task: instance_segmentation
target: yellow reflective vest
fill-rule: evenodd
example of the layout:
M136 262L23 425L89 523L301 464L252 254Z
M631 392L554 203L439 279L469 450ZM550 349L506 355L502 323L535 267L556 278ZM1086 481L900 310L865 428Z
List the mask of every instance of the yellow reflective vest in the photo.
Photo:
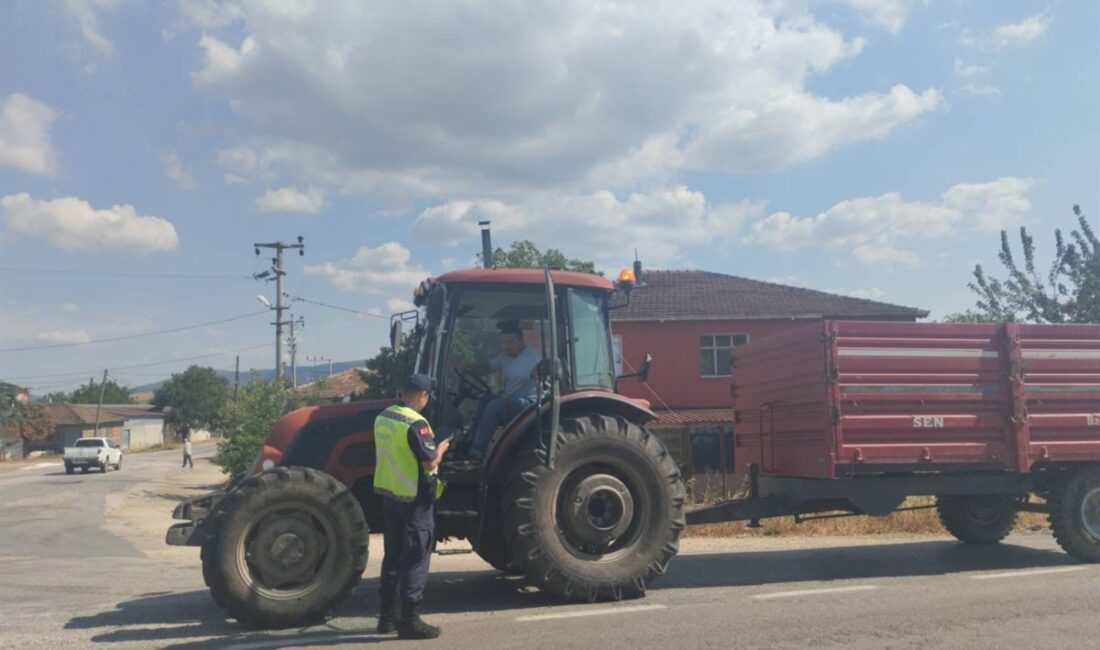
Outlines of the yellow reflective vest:
M416 411L403 405L397 404L389 407L377 416L374 423L374 433L376 453L376 465L373 484L377 493L402 501L413 501L417 496L421 464L409 445L408 438L409 427L425 419ZM442 482L437 482L435 489L435 498L440 497L442 490Z

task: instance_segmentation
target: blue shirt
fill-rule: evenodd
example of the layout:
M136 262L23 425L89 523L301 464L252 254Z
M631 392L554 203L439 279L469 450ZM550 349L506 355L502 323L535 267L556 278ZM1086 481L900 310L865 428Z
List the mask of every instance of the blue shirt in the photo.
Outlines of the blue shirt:
M494 357L490 362L492 368L502 373L504 385L504 395L510 398L522 398L535 399L537 391L536 380L531 378L531 374L541 359L540 355L530 348L526 346L517 356L513 357L503 352Z

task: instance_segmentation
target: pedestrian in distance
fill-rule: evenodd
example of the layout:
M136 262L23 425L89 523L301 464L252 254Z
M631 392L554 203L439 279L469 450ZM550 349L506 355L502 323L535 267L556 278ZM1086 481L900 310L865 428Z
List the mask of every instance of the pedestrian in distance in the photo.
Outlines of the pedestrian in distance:
M401 639L431 639L440 636L440 628L420 620L419 613L434 546L434 504L443 491L436 472L450 442L449 437L437 443L430 426L421 413L429 402L432 382L426 375L411 375L404 383L399 393L400 403L390 406L375 418L374 427L377 464L374 479L374 490L383 497L384 553L381 569L380 608L377 631L385 635L396 630Z
M189 467L193 468L192 450L192 444L189 437L185 437L183 443L183 463L181 467Z

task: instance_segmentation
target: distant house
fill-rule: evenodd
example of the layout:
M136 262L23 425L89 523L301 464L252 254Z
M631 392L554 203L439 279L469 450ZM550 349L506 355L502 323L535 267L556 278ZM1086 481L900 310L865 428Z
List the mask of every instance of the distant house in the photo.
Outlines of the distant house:
M318 379L311 383L298 386L295 390L302 396L318 400L326 400L332 402L343 402L354 394L361 393L366 390L367 385L361 378L357 368L350 368L330 376Z
M26 451L51 451L60 452L64 447L73 445L77 439L97 436L110 438L116 443L121 445L125 418L105 408L100 409L97 428L96 405L59 403L49 403L45 405L54 430L45 440L28 442Z
M23 458L24 450L23 440L18 431L6 421L4 415L0 413L0 461L11 459ZM26 403L29 398L28 389L8 382L0 382L0 405L3 413L7 413L17 403Z
M611 314L613 338L619 374L631 374L646 352L654 357L648 382L644 384L635 379L622 379L618 389L625 395L650 401L660 419L651 425L683 467L690 471L719 467L732 432L731 364L729 355L734 347L821 319L914 321L929 315L926 310L705 271L654 270L640 273L628 307L618 298Z
M14 402L19 402L26 403L29 399L29 392L27 388L7 382L0 381L0 398L8 405Z

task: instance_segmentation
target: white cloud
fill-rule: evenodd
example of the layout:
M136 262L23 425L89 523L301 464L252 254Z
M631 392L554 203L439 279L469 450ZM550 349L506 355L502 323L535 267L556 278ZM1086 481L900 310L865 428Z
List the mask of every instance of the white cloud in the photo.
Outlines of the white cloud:
M987 33L975 35L965 28L960 33L958 39L961 44L981 50L995 52L1015 47L1022 47L1030 44L1043 36L1054 22L1054 18L1049 9L1026 18L1018 22L1002 24L997 26Z
M285 187L277 189L269 190L255 200L257 208L265 212L294 212L316 214L324 208L324 198L322 193L318 188L310 187L304 192L292 187Z
M71 313L75 312L79 310L79 306L75 303L69 302L62 305L63 310L67 312Z
M1026 195L1035 182L1031 179L1004 177L988 183L955 185L942 194L938 202L906 202L898 192L843 201L814 217L799 218L784 212L774 213L753 223L742 241L748 244L780 249L796 249L814 245L847 250L855 260L866 265L915 267L923 263L918 253L897 246L898 242L925 239L934 239L957 233L965 229L996 230L1017 221L1031 209Z
M80 27L82 35L86 42L102 55L111 56L114 52L114 43L101 33L99 26L98 12L103 9L111 8L119 4L119 0L65 0L64 7L77 21Z
M872 300L881 300L885 295L882 289L875 287L870 287L868 288L864 288L852 290L847 292L847 295L851 297Z
M938 90L915 91L904 85L831 98L812 93L809 80L860 54L864 43L815 20L800 8L761 0L730 3L694 1L640 9L623 3L576 0L504 8L493 2L367 4L337 0L321 3L244 3L242 8L247 34L239 48L207 34L199 39L205 62L193 75L194 82L222 95L251 131L254 162L276 161L280 172L298 182L332 185L351 191L405 193L419 198L463 195L504 200L525 190L559 188L588 192L628 183L631 188L667 184L683 168L759 173L813 159L854 141L885 137L943 104ZM880 11L882 23L898 26L900 2ZM273 166L258 164L255 172L274 173Z
M204 51L204 64L201 70L191 74L192 82L197 86L203 86L220 82L230 79L238 74L247 57L255 53L255 40L249 36L244 39L239 49L235 48L216 38L208 35L203 35L198 42Z
M954 58L954 71L958 76L965 77L971 77L980 75L988 72L989 68L977 65L978 64L968 64L962 61L959 57Z
M394 313L414 310L415 306L413 303L405 299L397 298L392 298L386 301L386 307L389 312Z
M95 209L87 202L75 197L70 197L41 201L33 199L25 193L0 197L0 211L4 215L4 226L12 232L38 238L57 248L68 251L110 250L142 255L154 252L176 250L179 242L177 234L171 223L159 217L138 215L134 207L129 205L115 205L108 209Z
M74 329L72 330L54 330L41 332L36 335L37 340L45 343L52 344L86 343L91 340L87 332L83 329Z
M927 0L834 0L850 6L870 22L881 27L891 33L895 34L900 32L911 10L917 5L924 5L928 4Z
M187 22L203 29L210 30L222 28L241 20L244 15L240 2L216 0L180 0L179 9L182 16Z
M355 291L370 294L391 294L399 290L411 292L417 285L431 274L425 267L410 264L411 255L409 249L397 242L390 242L374 247L360 247L351 259L304 267L305 274L324 278L335 288L346 291Z
M497 245L512 239L532 239L543 248L558 247L572 257L593 260L603 268L615 268L632 259L635 248L651 263L665 264L680 258L689 246L730 240L747 218L758 216L763 209L760 205L747 202L714 206L708 203L702 193L678 186L645 192L635 192L620 198L607 190L584 194L540 193L509 203L494 200L452 201L422 210L413 227L414 233L423 240L451 244L473 241L478 233L478 221L490 219Z
M954 93L961 96L978 97L986 97L995 99L1001 97L1001 92L998 87L988 84L969 83L961 87L955 89Z
M165 174L181 188L186 191L192 190L195 186L193 178L183 167L179 160L177 153L173 152L162 156L161 160L165 167Z
M0 166L12 167L33 174L53 174L58 170L57 155L50 141L49 132L51 124L57 117L56 111L47 105L22 93L13 93L5 98L0 105Z

